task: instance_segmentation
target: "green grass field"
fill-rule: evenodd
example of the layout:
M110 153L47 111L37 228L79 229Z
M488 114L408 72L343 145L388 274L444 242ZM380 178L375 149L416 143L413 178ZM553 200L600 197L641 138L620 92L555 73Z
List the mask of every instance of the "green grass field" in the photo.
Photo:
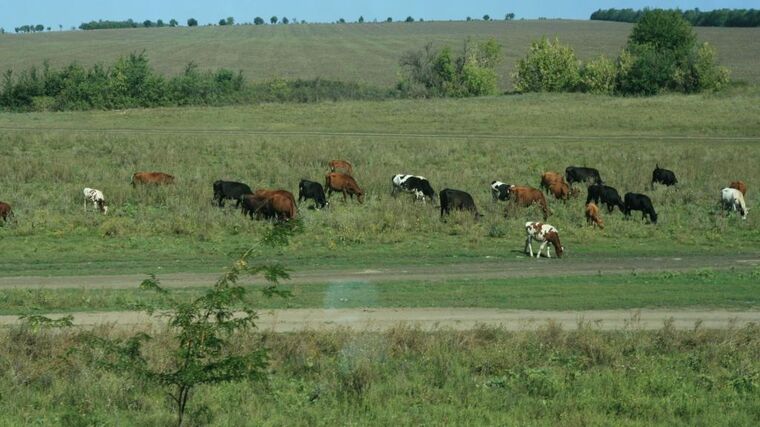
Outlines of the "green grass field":
M570 257L591 259L601 253L609 256L752 253L760 237L754 214L745 222L717 211L718 191L732 180L742 179L749 184L748 205L755 206L752 189L759 179L760 96L752 92L735 96L671 96L643 99L625 99L574 95L513 96L462 100L363 102L71 113L0 114L0 152L7 161L0 171L0 199L15 207L17 223L0 228L4 249L0 275L82 274L82 269L96 273L145 273L151 271L217 271L243 250L255 243L267 224L246 219L232 208L220 209L211 206L211 183L217 179L241 180L254 188L277 187L296 192L299 178L322 181L328 159L344 158L354 162L357 181L368 193L364 206L334 198L332 207L324 211L300 210L305 229L281 255L301 265L355 266L400 263L423 259L439 262L474 259L491 256L510 258L510 252L522 250L524 221L540 218L536 208L514 211L504 220L504 205L491 202L489 183L494 180L537 186L541 172L583 164L598 167L604 178L621 192L634 191L650 194L661 218L657 226L647 225L636 216L627 222L619 212L603 215L608 227L600 232L585 226L582 197L566 204L550 199L551 223L559 228ZM433 206L412 203L410 197L390 197L390 177L398 172L428 176L436 190L448 187L469 191L486 217L479 224L460 214L443 223ZM162 170L178 177L176 186L157 190L131 189L129 177L137 170ZM86 186L103 189L112 209L108 216L83 212L81 190ZM647 188L655 164L675 170L681 183L679 189Z
M543 21L444 22L325 25L321 24L296 25L175 28L84 31L0 36L0 73L9 68L19 70L40 64L47 59L54 65L63 65L75 61L86 64L101 63L110 64L118 57L137 50L145 50L157 70L167 73L179 73L191 60L204 69L224 67L243 71L248 80L257 81L275 78L326 78L385 86L397 82L398 61L403 51L420 48L429 42L448 44L457 49L468 36L474 39L496 38L502 45L505 59L498 71L503 89L510 89L510 75L516 61L527 53L531 41L544 36L557 37L574 48L582 60L601 54L615 56L624 45L631 29L631 24L594 21L541 20ZM760 28L707 28L695 28L700 40L709 42L717 48L720 62L732 69L732 78L760 84Z

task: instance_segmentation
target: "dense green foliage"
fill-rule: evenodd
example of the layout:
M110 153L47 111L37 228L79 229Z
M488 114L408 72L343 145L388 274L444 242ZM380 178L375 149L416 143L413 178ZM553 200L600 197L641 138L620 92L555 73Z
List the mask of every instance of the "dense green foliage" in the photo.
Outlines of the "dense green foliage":
M728 27L755 27L760 26L760 9L718 9L710 11L701 11L697 9L683 11L679 10L672 11L681 14L684 19L695 26ZM649 9L638 10L630 9L613 9L600 9L592 13L590 17L591 20L598 20L624 22L634 23L639 21L643 15L650 11Z
M544 38L533 43L527 56L519 61L512 76L516 90L520 92L567 92L577 90L592 93L632 95L655 95L664 91L672 91L688 93L721 90L728 82L728 70L718 65L715 58L715 51L708 43L698 44L692 26L676 12L656 10L645 13L633 28L626 47L618 57L616 63L602 56L583 64L576 59L573 49L560 44L558 39L552 42Z
M536 331L510 332L495 328L482 327L471 331L426 331L400 326L384 332L308 331L290 334L244 334L233 337L231 347L245 352L264 344L269 349L270 363L266 385L253 381L199 387L187 418L188 425L249 425L258 421L268 425L608 425L757 425L760 421L760 332L756 326L717 331L698 327L681 331L668 324L653 332L640 331L633 316L630 328L617 332L603 332L581 321L577 330L564 330L549 323ZM146 381L130 379L97 369L86 355L67 351L81 341L81 332L17 327L0 332L4 345L0 351L0 388L13 391L13 398L0 398L0 424L87 425L168 425L175 418L160 389ZM170 355L171 334L156 331L148 349L151 363L160 364ZM125 337L127 333L104 325L92 332L98 336Z
M119 59L112 67L95 66L87 68L75 63L61 69L54 69L46 62L41 69L33 67L16 75L10 71L6 72L0 90L0 108L13 111L77 110L196 105L215 105L264 102L310 102L345 99L381 99L393 96L393 91L378 89L354 83L347 83L317 79L311 80L277 80L246 85L242 75L223 68L213 72L199 70L195 63L188 64L181 74L167 78L155 72L150 65L146 54L133 54Z
M446 96L455 97L478 96L495 94L497 90L497 77L495 68L502 58L501 47L493 38L483 43L476 43L469 40L465 41L463 50L459 55L455 55L449 47L435 48L430 42L421 50L409 51L403 55L400 61L404 76L398 87L402 94L414 96Z
M541 39L532 43L528 56L518 61L512 76L514 87L519 92L566 92L575 90L578 84L580 76L580 61L578 61L572 48L561 44L558 39L552 40L542 37Z
M720 90L728 81L728 70L716 64L714 50L707 44L698 45L695 34L689 23L676 12L656 10L644 14L634 27L624 53L619 60L621 64L618 76L618 89L622 94L653 95L665 90L670 90L689 93L694 92Z

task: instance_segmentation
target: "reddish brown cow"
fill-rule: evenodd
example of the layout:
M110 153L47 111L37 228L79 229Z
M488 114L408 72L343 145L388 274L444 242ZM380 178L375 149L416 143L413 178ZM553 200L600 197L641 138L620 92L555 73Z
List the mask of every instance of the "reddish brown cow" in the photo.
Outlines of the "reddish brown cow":
M746 193L747 189L746 185L743 181L739 180L737 181L732 181L729 186L729 188L731 188L739 190L742 194L742 196L746 196Z
M161 172L138 172L132 175L131 183L133 187L137 184L154 185L161 185L172 184L175 178L172 175Z
M548 188L549 191L555 198L567 201L571 197L575 197L579 194L579 190L575 188L571 188L566 182L555 181L550 184Z
M335 172L337 168L338 169L343 169L347 175L352 176L353 174L352 165L348 161L344 160L331 160L328 165L331 172Z
M604 229L603 221L599 215L599 208L595 203L591 202L586 205L585 211L585 215L588 224L593 224L594 227L598 226L600 229Z
M559 182L564 183L565 181L563 176L556 172L550 171L543 173L541 177L540 187L546 191L548 191L551 184L555 182Z
M297 209L295 199L291 192L284 190L275 190L261 189L254 192L252 202L256 210L257 216L262 215L266 218L275 218L287 221L295 218L297 214ZM253 211L248 213L252 215Z
M540 190L527 186L511 186L508 190L508 198L512 200L516 206L528 207L534 204L538 204L542 210L544 221L547 219L550 214L544 195Z
M4 221L6 221L14 216L13 215L12 209L10 205L4 202L0 202L0 218Z
M347 194L352 197L357 194L357 199L359 203L363 203L363 198L364 192L359 187L354 179L349 175L336 172L332 172L327 174L325 178L325 187L329 195L333 192L342 192L345 201L347 200L346 196Z

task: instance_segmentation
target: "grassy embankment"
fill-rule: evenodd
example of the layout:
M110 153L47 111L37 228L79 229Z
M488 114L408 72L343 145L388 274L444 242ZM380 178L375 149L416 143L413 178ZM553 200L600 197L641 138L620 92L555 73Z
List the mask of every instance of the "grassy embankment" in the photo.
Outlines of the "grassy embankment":
M760 421L760 332L756 326L718 331L697 328L680 332L667 325L658 331L644 332L632 328L614 333L597 331L590 325L582 325L579 330L565 331L551 324L539 331L513 333L487 327L465 332L425 332L400 326L384 333L310 332L239 337L234 345L244 348L261 343L271 348L271 365L266 382L249 382L197 388L188 410L191 424L244 425L255 423L266 425L438 425L445 424L468 425L757 425ZM20 327L0 331L2 342L13 343L0 349L0 388L11 393L0 400L0 425L54 424L71 425L113 424L132 425L171 425L174 416L166 396L157 388L135 380L100 371L88 361L88 350L70 352L80 342L77 331L51 332ZM170 337L155 330L155 339L146 346L148 364L165 364ZM95 333L121 337L125 332L102 326Z

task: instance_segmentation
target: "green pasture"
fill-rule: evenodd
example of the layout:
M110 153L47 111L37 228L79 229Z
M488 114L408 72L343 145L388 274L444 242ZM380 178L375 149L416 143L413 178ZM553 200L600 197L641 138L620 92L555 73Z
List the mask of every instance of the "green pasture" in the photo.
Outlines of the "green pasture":
M548 222L559 229L569 257L592 259L600 254L610 256L736 253L751 256L760 237L755 214L745 221L718 211L719 190L737 178L749 183L748 204L755 207L754 188L760 180L760 121L760 96L751 92L731 97L706 95L647 98L607 98L575 94L516 96L460 100L362 102L70 113L0 114L0 154L4 161L0 174L0 199L13 205L17 220L0 228L3 251L1 275L139 273L169 271L216 271L257 241L268 223L249 221L231 206L221 209L211 206L211 184L218 179L243 181L255 188L284 188L296 193L301 177L322 182L328 160L338 157L354 163L356 180L367 194L364 206L333 195L331 208L316 212L303 203L299 214L304 230L285 248L269 254L306 266L330 265L347 267L503 257L508 262L524 243L523 222L541 218L537 208L510 210L507 220L503 203L492 202L489 187L492 180L537 186L541 172L577 165L597 166L605 180L622 194L631 191L649 194L661 218L656 226L646 224L636 215L626 221L618 211L603 216L607 226L603 232L584 225L583 197L564 203L548 198L553 213ZM410 196L390 197L390 178L397 173L420 174L430 179L435 189L456 188L471 192L484 219L476 223L463 213L441 222L438 210L430 204L413 203ZM175 186L157 189L131 188L129 181L134 171L160 170L177 176ZM82 187L87 186L103 190L111 208L108 216L83 211ZM652 170L656 164L676 171L680 187L649 189Z
M23 35L0 35L0 73L7 69L22 70L49 60L53 66L62 66L74 61L84 64L113 63L116 58L138 50L144 50L158 71L169 74L179 73L191 60L203 69L226 68L243 71L248 80L257 81L272 79L323 78L385 86L396 84L399 57L404 51L421 48L429 42L460 48L466 38L480 39L495 38L502 44L505 59L498 69L503 89L511 87L510 75L516 61L527 53L530 42L543 36L557 37L574 48L579 58L584 60L602 54L615 57L624 45L631 30L631 24L596 21L526 20L527 21L378 23L331 25L321 24L139 29L53 32ZM717 48L720 62L732 70L732 78L752 83L760 83L760 28L710 28L700 27L695 29L700 41L707 41ZM239 22L251 21L254 17L236 17Z
M526 277L492 280L441 280L377 283L363 281L292 285L284 281L280 288L292 292L292 297L285 299L257 299L253 306L262 309L302 308L364 308L387 307L412 308L440 307L548 310L581 310L659 308L682 308L754 310L760 308L760 270L743 269L726 271L700 270L693 272L668 272L645 274L609 274L592 276ZM0 295L0 314L12 314L119 311L135 310L148 305L161 310L161 299L151 292L139 290L136 282L134 289L110 289L106 287L55 289L21 289L5 288ZM206 290L202 288L172 288L172 294L175 299L188 302L202 295Z

